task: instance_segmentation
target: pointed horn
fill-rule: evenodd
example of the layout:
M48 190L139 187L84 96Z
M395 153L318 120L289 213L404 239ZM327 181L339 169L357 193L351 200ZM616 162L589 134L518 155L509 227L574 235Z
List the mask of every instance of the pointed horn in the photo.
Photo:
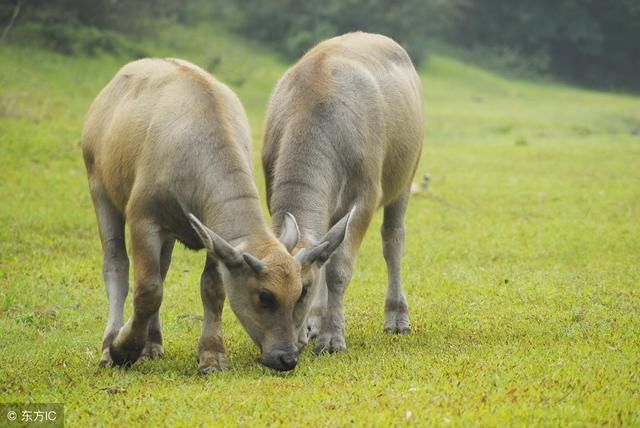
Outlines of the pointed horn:
M266 265L263 261L255 257L248 253L243 253L242 255L244 259L244 260L247 264L255 273L255 274L259 274L265 269Z
M199 219L192 214L189 214L189 220L192 226L200 238L208 252L218 258L226 265L230 267L235 267L241 264L242 260L240 254L223 238L204 225Z
M294 260L297 262L301 264L304 262L307 252L307 250L303 248L296 254L295 253Z
M303 249L296 255L295 259L298 260L298 256L300 255L299 263L312 263L317 260L322 259L327 259L332 254L326 251L330 248L330 242L325 241L320 243L309 249Z
M348 229L357 206L354 205L348 214L347 214L332 227L322 239L320 243L309 249L304 249L305 253L303 261L307 263L313 263L317 261L321 264L325 263L334 252L338 248L345 238Z
M205 247L209 251L213 251L214 247L211 237L208 232L208 228L193 214L189 213L188 215L189 221L192 227L197 234L200 239Z

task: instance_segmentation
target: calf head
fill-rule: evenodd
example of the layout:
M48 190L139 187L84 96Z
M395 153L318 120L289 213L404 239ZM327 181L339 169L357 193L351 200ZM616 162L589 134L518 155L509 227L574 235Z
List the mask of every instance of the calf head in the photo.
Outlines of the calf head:
M251 338L261 351L260 363L274 369L284 371L293 369L298 362L297 332L294 326L294 312L302 292L300 266L280 243L274 237L260 244L262 259L233 246L203 224L195 216L190 215L190 222L205 246L210 257L218 261L226 293L233 311Z
M279 239L282 245L276 241L263 243L264 255L262 259L234 247L202 223L195 216L190 215L190 221L211 257L219 262L226 293L233 311L251 338L261 351L260 363L276 370L286 371L295 368L302 343L298 342L314 295L319 285L320 269L343 241L353 210L336 223L322 239L296 251L300 238L300 233L294 217L290 213L286 214ZM297 252L292 258L291 252Z

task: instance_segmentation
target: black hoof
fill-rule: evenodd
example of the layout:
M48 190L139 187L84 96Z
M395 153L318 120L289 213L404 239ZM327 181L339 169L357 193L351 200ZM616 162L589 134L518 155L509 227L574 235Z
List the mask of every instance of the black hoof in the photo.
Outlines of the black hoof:
M385 333L389 334L398 335L408 335L412 332L411 331L410 327L388 327L384 329Z
M110 355L113 362L113 365L121 367L129 367L139 359L142 353L143 348L137 349L126 348L120 349L114 346L115 345L110 345L109 350Z

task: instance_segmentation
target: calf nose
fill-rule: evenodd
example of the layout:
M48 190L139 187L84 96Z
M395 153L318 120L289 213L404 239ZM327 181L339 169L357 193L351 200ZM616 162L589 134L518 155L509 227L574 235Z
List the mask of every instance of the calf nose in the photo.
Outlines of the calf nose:
M283 369L289 371L287 370L291 370L296 367L298 360L298 356L297 352L295 353L287 353L280 355L279 359Z
M294 351L277 351L268 353L263 355L260 359L260 363L270 368L280 371L288 371L294 369L297 364L298 360L298 350Z

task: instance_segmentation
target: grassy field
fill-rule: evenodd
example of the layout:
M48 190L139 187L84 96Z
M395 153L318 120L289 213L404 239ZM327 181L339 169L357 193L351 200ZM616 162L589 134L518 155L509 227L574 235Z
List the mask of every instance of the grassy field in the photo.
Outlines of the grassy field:
M511 81L436 54L422 70L428 131L416 182L428 172L431 185L412 198L407 219L408 235L403 274L411 311L413 334L402 338L382 333L386 276L379 235L380 215L369 230L346 299L348 353L314 358L307 349L296 371L282 375L257 365L258 352L227 307L224 324L230 370L206 377L197 376L196 348L200 330L199 276L205 255L177 248L167 282L161 315L165 334L165 357L159 361L143 361L128 370L97 368L106 314L106 298L101 278L101 251L79 148L83 115L92 99L127 59L109 56L69 57L33 48L2 45L0 49L0 312L0 402L63 402L68 425L292 425L296 426L391 425L640 425L640 98L584 91L551 84ZM150 55L182 57L210 69L237 92L248 110L254 136L256 179L262 193L264 184L259 164L263 114L271 89L288 65L266 49L229 36L221 28L170 29L140 43Z

